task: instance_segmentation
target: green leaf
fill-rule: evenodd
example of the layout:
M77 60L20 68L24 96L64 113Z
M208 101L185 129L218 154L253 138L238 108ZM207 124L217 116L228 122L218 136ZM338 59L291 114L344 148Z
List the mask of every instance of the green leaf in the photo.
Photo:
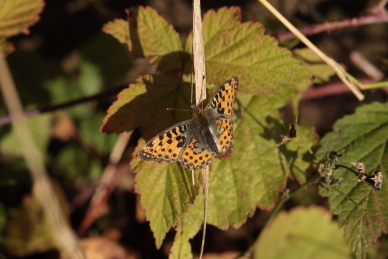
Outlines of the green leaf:
M283 167L291 165L290 160L294 162L295 170L305 171L309 167L308 163L299 161L306 151L303 147L295 148L294 152L285 152L279 149L275 145L283 129L277 117L277 108L283 106L287 98L278 95L260 96L252 97L238 93L241 105L238 111L246 115L236 119L235 142L232 158L221 160L214 159L211 166L208 211L208 223L224 229L230 226L237 227L244 223L248 215L252 215L257 207L270 209L278 197L278 192L285 187L287 173ZM137 157L131 161L131 167L137 174L137 182L136 187L142 198L141 203L146 209L146 214L151 223L151 227L159 246L170 226L175 226L178 222L178 216L182 215L182 209L186 207L182 202L187 204L191 198L191 193L182 192L190 182L177 182L184 171L190 175L189 171L185 170L178 164L169 164L146 161L142 161ZM175 199L178 205L165 202L155 207L155 201L167 195L174 189L177 184L181 191ZM187 243L189 238L187 233L178 234L180 243L178 247L183 246L183 250L177 248L177 252L187 251ZM162 188L155 188L155 177L163 179ZM202 200L197 198L194 208L199 208L199 211L191 212L195 214L202 213L202 206L196 205ZM145 142L141 141L135 155ZM168 222L168 224L158 225L159 222ZM308 135L304 138L311 143ZM180 208L175 211L171 208ZM166 178L172 179L165 182Z
M199 194L196 198L194 205L189 205L188 210L178 222L177 225L175 238L170 254L170 259L178 258L181 259L189 259L193 258L191 250L191 246L189 240L193 238L201 228L203 223L204 209L204 197L201 189ZM198 173L195 175L199 175Z
M150 64L155 65L159 71L163 71L176 68L181 68L189 57L183 50L182 44L179 35L167 21L157 14L155 10L149 7L130 8L130 17L129 22L130 26L128 26L128 22L116 19L116 20L105 25L103 29L106 32L112 35L122 43L127 42L129 48L135 57L145 57L149 60Z
M256 88L255 92L268 87L268 92L276 90L280 94L254 97L239 92L235 119L235 140L232 157L221 161L214 158L210 175L209 205L208 222L220 228L237 227L244 223L247 217L253 214L256 208L271 209L278 196L278 192L284 189L288 175L293 169L284 169L285 166L292 166L304 172L308 167L308 163L299 161L307 149L291 146L291 152L286 148L278 149L275 144L280 140L280 135L288 128L279 119L278 110L298 91L284 88L309 79L310 74L295 60L291 58L289 52L279 48L272 39L262 34L262 28L257 24L253 24L254 33L261 33L260 39L270 43L264 47L276 49L273 53L282 53L277 59L282 59L294 73L284 73L294 78L286 84L278 80L267 81L264 85L256 81L247 82L252 78L243 73L242 89ZM143 138L147 140L174 123L188 118L190 114L177 111L166 111L165 108L189 108L190 92L190 83L165 75L149 75L141 77L118 95L118 100L110 107L101 127L101 132L118 133L132 130L139 126L143 133ZM180 219L189 204L195 199L197 187L193 188L190 179L191 173L181 167L178 163L168 164L141 160L135 155L130 164L132 169L136 174L136 189L141 195L141 203L145 210L158 247L169 229L178 224L177 239L180 243L174 248L175 254L189 256L188 241L193 235L179 232L185 219ZM247 36L237 35L235 47L223 52L219 57L230 57L229 52L238 55L246 49L246 45L237 43L240 39L259 48L256 44L262 41L252 40ZM217 77L211 80L223 82L236 72L233 66L224 63L223 69ZM230 10L239 10L232 7L210 15L220 16L230 20ZM230 30L238 34L241 26L245 31L249 27L236 20ZM214 28L218 40L223 37L229 39L225 31L219 34L219 25L208 25L208 29ZM143 23L140 13L148 14L149 10L140 8L137 25ZM260 60L260 51L258 55L248 54L256 60L271 67L271 64ZM145 143L142 139L134 153L136 154ZM306 134L307 143L312 143L309 137L314 134ZM239 66L244 67L246 60L237 59L244 64ZM251 63L248 68L255 68ZM209 38L209 46L213 46ZM152 59L152 54L146 58ZM274 73L270 68L268 73ZM193 208L201 208L194 205Z
M52 118L50 114L45 114L39 116L33 117L26 120L28 126L39 151L44 158L46 151L50 135L50 128L51 118ZM1 152L10 155L22 156L23 151L22 151L20 143L15 131L11 127L11 131L7 134L3 136L0 142L0 148Z
M235 128L234 133L235 137L232 158L221 160L213 159L212 170L210 174L210 183L208 209L208 222L224 230L230 226L238 227L245 222L247 216L252 215L257 207L264 209L271 209L278 198L278 194L285 186L289 171L297 170L306 171L310 164L304 163L300 160L307 151L303 146L290 152L283 148L277 148L275 144L280 138L280 134L287 130L282 124L278 117L278 108L284 105L287 99L281 95L256 96L252 97L239 93L240 106L238 111L245 115L235 119ZM315 142L304 136L308 143Z
M79 131L82 137L83 142L84 142L96 149L99 153L104 154L109 154L112 150L118 138L118 135L103 135L97 130L99 127L104 116L104 113L98 112L84 119L79 122Z
M388 217L388 207L385 206L387 198L388 190L386 182L383 182L382 187L380 192L376 192L365 182L358 182L356 176L351 172L341 169L334 177L343 177L343 181L334 189L330 189L328 193L321 187L321 193L329 197L330 206L333 213L338 215L339 224L344 227L344 235L347 242L351 244L352 250L357 258L365 258L369 246L371 242L375 242L382 232L386 233L388 230L388 224L386 220ZM346 116L335 123L333 127L333 131L325 135L321 142L322 146L317 155L318 158L322 158L327 152L345 150L340 160L341 164L351 167L350 162L364 162L368 172L373 171L378 168L381 170L384 176L384 180L387 179L386 171L388 167L388 151L387 147L388 135L388 104L374 103L357 108L354 114ZM354 204L355 200L359 205Z
M20 33L29 34L28 28L39 20L39 15L43 9L44 5L44 0L2 0L0 3L0 53L7 55L13 51L13 46L6 42L6 38Z
M303 208L299 207L289 212L280 212L271 224L261 233L257 244L256 244L253 258L280 259L285 258L289 259L294 258L305 258L324 259L328 258L335 259L352 258L350 250L343 239L342 232L331 219L331 214L324 210L318 207Z
M324 62L323 62L321 58L314 53L311 49L307 48L300 48L302 49L297 49L293 50L293 54L300 60L302 61L304 66L314 75L314 80L313 82L317 84L321 84L329 81L331 76L335 74L334 70L328 65ZM307 86L308 86L312 84L307 84Z
M60 172L60 174L66 175L70 179L74 180L81 176L88 178L86 179L96 180L100 177L102 173L102 169L101 162L97 159L89 155L83 148L79 147L71 146L67 146L61 150L59 154L54 158L53 163L53 171Z
M290 52L284 48L280 48L277 43L272 37L265 35L263 26L259 23L249 22L241 23L240 8L236 7L226 8L220 8L217 12L211 11L207 12L204 16L203 23L203 37L205 49L207 78L210 82L218 84L222 83L224 79L236 75L240 78L240 91L252 94L262 93L266 94L280 91L281 87L292 87L309 78L310 74L297 60L292 58ZM186 43L186 50L191 53L191 36Z
M75 99L80 98L84 96L80 88L83 87L87 87L86 85L82 85L77 84L68 78L63 76L58 76L55 78L44 82L44 87L50 92L52 103L59 103L68 102ZM66 111L70 113L73 118L77 118L84 119L90 115L91 107L85 103L68 108Z
M97 79L101 81L103 89L113 89L111 87L122 83L123 79L128 77L128 71L132 68L133 62L132 58L127 53L126 46L121 44L107 34L102 33L97 35L93 39L83 46L81 50L82 56L81 62L86 60L95 66L98 73ZM82 72L82 66L80 63L80 72ZM100 84L96 79L96 85ZM82 77L81 73L80 77Z
M87 96L98 93L101 91L102 87L102 82L103 80L100 74L99 68L94 64L86 60L81 60L79 66L79 84L83 94Z
M131 161L131 168L136 172L140 172L136 174L136 191L141 194L140 199L140 203L145 210L147 218L150 222L150 226L156 240L156 245L159 249L163 240L170 228L176 225L179 218L187 208L188 204L193 202L198 192L198 188L192 185L191 172L185 169L176 163L170 164L154 162L146 162L136 158ZM143 141L140 146L145 144Z
M302 185L306 180L306 175L308 174L308 170L314 160L314 155L310 154L307 149L312 147L318 144L318 137L313 126L298 126L301 135L297 135L297 137L288 142L284 145L280 147L284 158L282 156L282 162L285 166L283 167L289 177L290 178L297 181ZM285 131L283 135L288 134Z

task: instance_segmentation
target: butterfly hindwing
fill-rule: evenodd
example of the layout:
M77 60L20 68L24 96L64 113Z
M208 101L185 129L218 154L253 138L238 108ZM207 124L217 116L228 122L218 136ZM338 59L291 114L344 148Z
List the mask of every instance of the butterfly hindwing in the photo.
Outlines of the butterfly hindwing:
M174 125L159 134L149 141L147 143L139 153L139 157L145 160L153 160L170 163L178 161L180 154L185 149L187 145L190 140L191 130L190 126L192 122L191 120L188 120Z
M195 170L203 168L210 164L212 156L213 156L209 151L207 145L202 145L204 144L200 141L193 137L182 154L180 160L179 160L184 167L189 169L191 170Z
M232 120L228 119L217 119L217 124L218 124L222 127L223 131L219 137L218 139L219 143L220 146L223 152L229 149L231 145L232 145L234 140L233 135L233 124Z

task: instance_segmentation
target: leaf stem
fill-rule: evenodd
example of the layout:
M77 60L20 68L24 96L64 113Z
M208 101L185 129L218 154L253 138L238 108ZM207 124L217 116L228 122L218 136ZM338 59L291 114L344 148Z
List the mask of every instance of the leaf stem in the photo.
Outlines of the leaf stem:
M352 172L358 177L358 172L357 172L351 168L340 164L336 164L337 167L341 167L346 169Z

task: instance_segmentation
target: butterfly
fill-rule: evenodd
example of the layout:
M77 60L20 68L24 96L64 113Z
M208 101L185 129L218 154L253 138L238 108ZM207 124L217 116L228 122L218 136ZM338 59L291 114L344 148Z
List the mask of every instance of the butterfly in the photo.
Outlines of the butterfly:
M141 159L150 161L154 160L162 162L171 163L179 161L183 167L191 170L195 170L203 168L210 164L213 156L217 156L223 153L229 149L233 143L233 121L232 119L235 100L238 87L238 77L236 76L226 81L219 87L211 98L207 106L203 109L199 106L192 105L193 114L193 118L176 124L163 131L147 142L138 154Z

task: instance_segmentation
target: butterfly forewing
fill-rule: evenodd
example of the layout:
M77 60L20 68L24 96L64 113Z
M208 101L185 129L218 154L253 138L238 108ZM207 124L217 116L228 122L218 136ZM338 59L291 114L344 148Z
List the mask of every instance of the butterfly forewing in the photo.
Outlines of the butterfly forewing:
M209 104L207 108L213 111L214 116L219 117L225 117L230 118L233 114L233 108L238 87L238 79L237 77L233 77L224 83L215 93L212 97Z
M157 160L157 161L170 163L175 162L178 160L181 153L185 148L190 140L191 134L191 129L190 125L193 121L189 120L177 124L160 133L148 142L139 153L139 157L145 160Z

